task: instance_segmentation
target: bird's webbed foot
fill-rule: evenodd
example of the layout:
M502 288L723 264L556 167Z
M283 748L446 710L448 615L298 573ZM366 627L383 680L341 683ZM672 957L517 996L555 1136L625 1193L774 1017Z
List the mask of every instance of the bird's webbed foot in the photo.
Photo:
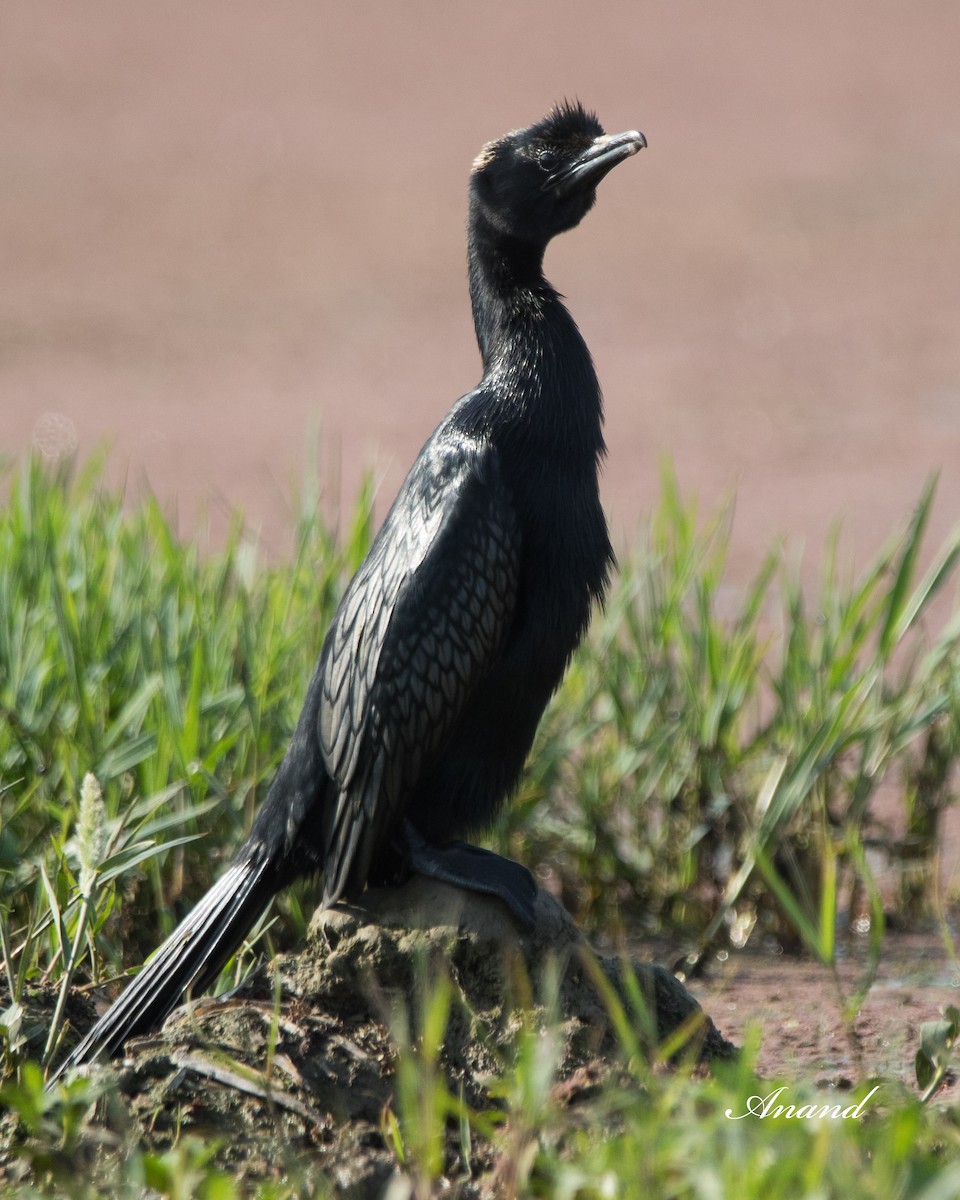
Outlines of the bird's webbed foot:
M517 922L527 931L535 925L534 904L537 888L534 878L527 868L496 853L459 841L438 845L427 842L408 821L404 821L402 838L404 851L411 870L464 889L498 897L507 905Z

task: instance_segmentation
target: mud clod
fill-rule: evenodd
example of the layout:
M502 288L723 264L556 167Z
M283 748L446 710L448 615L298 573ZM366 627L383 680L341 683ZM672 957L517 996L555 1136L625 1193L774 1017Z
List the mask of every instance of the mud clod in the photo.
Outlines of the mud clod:
M641 1045L650 1046L683 1027L689 1031L682 1053L704 1062L736 1053L684 987L662 966L593 956L569 915L545 893L538 894L535 929L521 935L500 902L417 877L402 888L365 893L362 905L317 913L303 951L276 960L227 1001L203 1000L175 1011L159 1034L128 1044L117 1082L147 1142L159 1148L189 1133L220 1143L219 1157L240 1178L299 1177L308 1182L324 1176L341 1196L379 1197L398 1164L384 1133L384 1116L394 1104L398 1030L416 1043L426 992L442 977L450 981L449 1015L438 1064L450 1092L478 1111L499 1105L490 1086L511 1068L519 1030L553 1027L559 1059L555 1097L567 1107L580 1103L623 1067L624 1055L610 1016L608 991L619 998ZM480 1182L495 1164L494 1148L477 1139L458 1195L486 1195ZM450 1155L462 1153L452 1132ZM644 997L643 1012L637 1012L636 995Z

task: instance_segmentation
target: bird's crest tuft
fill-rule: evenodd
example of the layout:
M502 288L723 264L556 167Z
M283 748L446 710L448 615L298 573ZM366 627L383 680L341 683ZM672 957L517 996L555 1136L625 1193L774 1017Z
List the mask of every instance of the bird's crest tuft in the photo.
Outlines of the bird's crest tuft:
M595 113L585 108L580 101L564 99L561 103L557 104L543 120L534 127L537 135L544 140L559 144L583 140L590 141L603 135L604 131Z

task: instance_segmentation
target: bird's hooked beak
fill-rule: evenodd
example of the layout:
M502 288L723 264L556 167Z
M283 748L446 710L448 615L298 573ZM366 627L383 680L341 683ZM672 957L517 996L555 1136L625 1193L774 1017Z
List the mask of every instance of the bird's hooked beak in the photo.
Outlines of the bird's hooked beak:
M561 198L577 191L594 188L613 167L647 146L646 138L640 131L631 130L611 135L603 135L595 139L581 154L548 177L542 185L542 191L551 190Z

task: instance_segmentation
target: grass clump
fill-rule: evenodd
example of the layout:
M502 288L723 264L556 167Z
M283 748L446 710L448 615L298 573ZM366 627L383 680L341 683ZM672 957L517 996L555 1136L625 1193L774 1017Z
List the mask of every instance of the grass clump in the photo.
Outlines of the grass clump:
M499 843L548 866L550 880L581 918L599 928L625 914L647 926L744 944L755 926L788 945L803 943L823 961L832 961L835 924L841 912L864 928L882 929L883 907L865 852L878 847L896 861L908 855L926 871L909 904L912 915L930 910L932 869L941 812L953 799L951 772L960 742L958 617L931 639L923 627L932 603L952 580L960 551L960 534L949 539L925 574L917 576L922 538L934 497L928 485L908 526L852 585L841 582L835 543L829 548L819 593L812 602L780 550L769 555L743 598L734 601L724 583L730 516L726 511L702 527L666 472L662 498L642 547L628 557L608 603L548 712L518 800L502 814ZM881 786L896 785L901 812L899 834L878 823L870 806ZM904 911L903 897L887 896Z
M900 906L915 915L928 903L940 814L953 799L952 770L960 740L958 617L932 638L921 631L932 601L951 579L960 551L960 536L952 537L922 577L917 570L934 488L927 487L909 524L855 583L842 584L834 545L812 604L781 552L772 552L740 601L724 585L729 512L701 524L668 473L643 545L626 557L610 597L546 715L519 794L505 809L493 838L500 847L535 865L585 923L608 931L625 919L651 929L743 944L755 926L831 960L838 915L882 931L883 907L866 852L882 843L891 859L909 860ZM81 905L78 823L81 781L91 771L102 789L103 839L95 910L83 916L88 969L93 979L142 959L205 888L248 829L259 795L282 756L339 591L369 545L371 496L365 489L342 540L315 510L299 518L292 562L260 567L237 519L222 551L205 554L179 539L154 499L130 505L104 485L100 458L81 468L25 463L0 514L0 910L9 950L7 970L17 980L78 969L73 946ZM880 785L897 784L902 817L897 841L875 820L871 806ZM297 895L292 896L293 938L303 933ZM17 945L29 947L27 959L12 963ZM125 890L122 914L114 906L117 886Z
M279 568L260 568L237 519L222 551L206 555L179 539L156 500L125 506L122 495L105 487L99 458L79 470L68 464L49 472L37 459L25 463L0 511L0 903L7 970L15 995L27 979L56 979L68 968L82 900L85 834L80 826L81 780L91 772L101 790L96 912L84 915L87 967L93 979L143 958L202 891L242 838L256 806L257 794L280 761L344 575L360 561L369 539L370 497L365 491L343 542L315 513L299 521L293 560ZM117 886L125 890L122 914L114 906Z
M724 582L730 513L702 523L666 473L661 502L544 719L524 782L491 836L497 846L536 867L584 923L606 932L666 932L695 942L691 962L724 938L737 947L765 932L833 964L844 919L870 931L872 961L850 1009L867 988L881 952L886 909L914 916L929 910L939 822L952 797L960 734L960 617L930 634L932 604L954 580L960 536L951 538L923 574L921 546L934 494L928 486L905 530L855 582L843 579L833 545L814 600L780 550L772 552L745 593L734 600ZM89 1121L98 1086L82 1079L46 1094L40 1064L54 1055L79 984L100 983L140 962L209 884L240 841L283 753L340 589L369 546L371 496L361 495L343 538L314 510L299 519L292 560L278 568L259 563L238 519L221 550L204 554L180 539L155 500L129 504L103 484L103 462L96 458L82 468L24 463L0 512L0 982L0 1102L25 1135L18 1152L34 1185L49 1193L245 1195L200 1146L184 1139L160 1155L119 1134L104 1142ZM498 1183L517 1196L913 1196L927 1200L959 1193L956 1120L890 1084L869 1119L858 1121L733 1120L726 1115L776 1087L753 1076L750 1057L708 1079L651 1071L624 1043L624 1075L571 1099L559 1078L554 1040L524 1026L494 1114L472 1112L439 1066L450 997L439 990L424 1006L430 1028L401 1031L395 1102L382 1120L399 1172L395 1195L482 1194L468 1170L471 1144L491 1146ZM955 1030L952 1019L926 1035L927 1090L948 1071ZM302 939L306 897L294 890L276 941ZM898 892L882 894L874 876L878 852L906 865ZM894 785L899 831L882 827L873 811L878 789ZM263 1182L262 1196L324 1194L325 1183ZM52 987L44 1028L32 1027L24 997ZM243 969L244 955L226 969L231 980ZM33 1194L24 1182L3 1194Z

